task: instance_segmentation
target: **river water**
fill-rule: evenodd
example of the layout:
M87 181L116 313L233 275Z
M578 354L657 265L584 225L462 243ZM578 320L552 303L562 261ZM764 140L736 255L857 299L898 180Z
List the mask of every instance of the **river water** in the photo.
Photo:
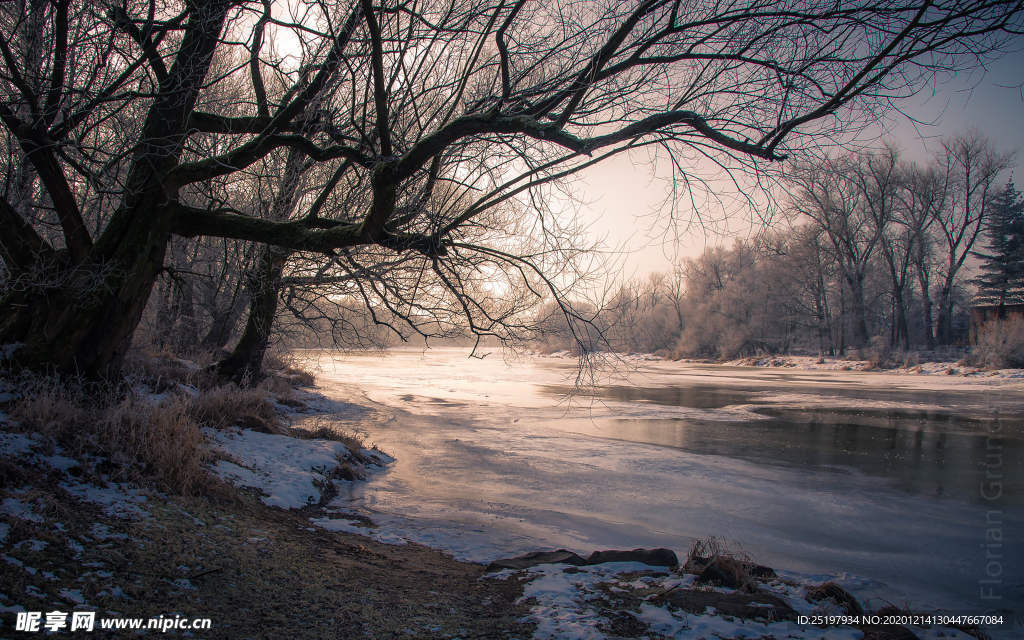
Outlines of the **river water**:
M920 375L736 367L640 361L626 379L613 379L582 393L575 386L575 359L539 358L507 363L497 353L481 360L455 348L321 357L319 383L329 397L373 408L372 417L360 423L361 432L398 461L344 497L351 509L371 515L385 539L406 538L449 550L458 558L481 561L537 549L564 547L585 554L601 548L668 547L683 553L692 539L713 535L738 543L759 562L804 578L836 579L865 599L974 612L995 608L1024 611L1024 385Z

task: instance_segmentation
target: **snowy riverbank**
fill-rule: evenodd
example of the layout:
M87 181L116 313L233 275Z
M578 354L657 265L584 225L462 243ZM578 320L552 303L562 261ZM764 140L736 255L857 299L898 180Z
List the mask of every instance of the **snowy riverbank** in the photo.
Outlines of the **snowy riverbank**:
M656 380L675 390L691 379L703 385L695 397L674 398L669 406L623 390L580 417L555 408L554 385L572 364L555 370L529 365L517 370L452 353L427 360L403 353L362 367L350 360L336 371L322 367L322 390L265 399L293 421L325 419L377 441L394 457L332 440L294 437L235 426L203 431L215 474L247 491L251 522L238 537L239 510L183 504L162 493L103 477L103 460L73 458L44 437L7 432L0 441L0 457L27 472L28 484L9 485L3 499L2 556L20 586L0 599L8 613L55 601L85 609L176 611L134 584L143 581L170 598L227 599L222 587L202 585L211 571L226 571L211 551L196 552L153 579L97 559L113 544L124 555L140 543L159 556L154 535L173 524L201 550L218 531L217 554L242 554L260 564L231 571L232 587L272 569L276 551L290 544L337 546L402 564L422 557L422 545L480 564L526 551L568 546L585 555L598 549L667 546L685 559L688 542L709 532L743 540L759 561L771 562L776 576L757 581L754 592L778 598L796 613L839 613L835 603L811 595L830 582L855 595L869 611L892 604L918 609L931 595L920 584L940 572L958 581L960 540L972 536L969 515L956 501L939 502L890 489L887 480L855 468L814 470L762 465L741 456L713 455L636 440L644 430L614 431L609 419L709 421L718 433L767 423L761 409L811 404L865 406L862 397L819 396L773 374L798 367L771 367L767 385L752 367L681 367L679 363L652 360L639 393L661 393ZM677 595L696 588L696 574L649 566L547 565L492 575L479 582L514 595L498 614L515 616L536 639L748 637L861 638L864 632L849 626L824 629L785 620L763 621L712 609L688 611ZM456 598L454 606L430 609L411 635L459 637L465 610ZM852 381L930 379L898 373L871 374L836 369L822 372L841 391ZM929 407L929 396L878 396L874 384L867 383L875 407ZM889 597L893 581L879 563L895 565L915 594L902 599ZM969 385L1014 384L1014 378L935 376L931 380ZM936 627L911 629L918 638L965 637L964 631ZM470 591L484 569L478 564L459 570L474 577L457 589ZM288 571L316 572L325 558L315 556ZM708 388L709 370L723 373L727 391ZM397 574L390 564L371 570L380 584ZM368 621L369 636L388 637L390 626ZM703 585L704 592L738 596L747 591ZM799 532L784 523L803 513ZM525 390L550 387L549 396L534 396ZM368 481L351 481L353 463ZM486 597L473 606L498 606ZM81 585L72 576L88 573ZM240 587L235 598L251 597Z
M988 369L966 365L951 361L924 362L887 369L882 369L868 360L849 360L844 358L797 356L756 356L723 362L727 366L778 367L805 370L840 371L873 371L881 373L892 373L951 376L978 379L999 379L1024 381L1024 369Z
M958 360L922 360L912 357L897 366L891 364L880 366L877 362L830 356L762 355L719 361L704 359L667 359L662 355L647 353L631 353L604 356L612 367L618 361L635 367L647 364L666 363L709 365L728 367L754 367L777 368L813 371L856 372L870 372L882 374L910 374L928 376L944 376L953 378L984 379L993 381L1006 380L1024 383L1024 369L1015 368L993 369L967 365ZM533 358L576 361L577 357L567 350L545 354L533 353Z

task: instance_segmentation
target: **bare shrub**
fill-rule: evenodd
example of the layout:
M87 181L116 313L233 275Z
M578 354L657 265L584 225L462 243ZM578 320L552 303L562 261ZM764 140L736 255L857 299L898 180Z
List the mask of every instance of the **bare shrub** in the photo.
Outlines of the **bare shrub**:
M912 352L901 353L901 367L911 369L916 368L920 371L921 359L921 354L916 351L910 351Z
M873 336L870 341L868 347L859 351L856 357L867 362L863 370L868 371L886 368L890 365L891 353L888 337L884 336Z
M967 358L973 365L991 368L1024 368L1024 318L1016 317L996 322L989 322L978 328L977 344Z

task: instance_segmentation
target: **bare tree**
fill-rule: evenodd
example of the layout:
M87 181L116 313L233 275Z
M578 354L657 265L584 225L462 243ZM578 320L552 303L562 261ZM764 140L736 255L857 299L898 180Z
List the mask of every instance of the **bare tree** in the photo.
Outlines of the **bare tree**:
M940 344L947 345L951 342L952 293L957 277L985 227L986 217L999 190L995 183L999 174L1013 165L1016 153L998 153L994 144L975 129L970 129L965 133L945 140L937 161L948 176L950 205L938 210L935 225L938 248L942 256L940 276L941 282L938 300L937 339Z
M889 276L890 294L893 310L893 324L891 334L891 343L909 350L909 331L906 306L906 288L914 245L918 235L906 224L900 208L900 196L904 186L898 148L888 143L881 152L861 154L854 159L850 167L851 182L860 193L867 217L874 226L880 252Z
M844 156L798 166L791 176L797 190L791 200L791 213L808 219L820 230L845 285L851 311L852 337L853 347L862 348L867 344L868 336L865 285L878 249L884 227L873 215L864 190L858 187L856 162L851 156Z
M917 279L921 296L923 328L926 348L931 349L935 348L935 338L931 292L931 276L934 266L933 254L935 245L931 231L932 225L941 217L948 203L948 173L941 171L934 165L923 168L915 164L909 164L904 167L903 187L900 192L901 206L901 224L904 228L905 236L910 244L904 258L909 258Z
M836 352L836 346L833 334L832 283L836 275L836 264L822 229L815 224L801 224L784 231L772 234L766 247L768 259L776 262L771 274L774 287L780 291L781 304L788 309L795 321L808 327L814 334L814 345L820 355Z
M457 0L400 4L324 0L316 3L169 2L60 0L53 3L5 3L0 10L0 111L9 157L4 160L8 179L0 204L0 242L10 278L0 308L0 343L21 345L13 354L19 366L75 371L97 378L114 378L164 263L171 235L233 238L331 258L366 249L366 257L413 253L447 293L430 287L419 292L456 302L481 336L516 323L482 277L461 281L454 261L520 276L526 291L534 279L557 294L559 283L544 269L564 263L552 238L525 244L517 233L543 234L553 227L556 208L544 204L559 180L616 154L652 144L672 154L679 185L693 184L698 168L683 159L704 157L732 171L754 171L851 122L860 109L875 109L913 90L933 73L978 64L1021 28L1020 1L864 2L853 3L749 0L733 5L666 0L480 4ZM365 187L364 207L313 212L304 200L287 221L255 216L244 211L245 181L264 169L266 159L292 148L322 167L309 189L330 195L337 167L349 162ZM513 234L481 220L503 203L519 217ZM442 181L475 198L424 199Z

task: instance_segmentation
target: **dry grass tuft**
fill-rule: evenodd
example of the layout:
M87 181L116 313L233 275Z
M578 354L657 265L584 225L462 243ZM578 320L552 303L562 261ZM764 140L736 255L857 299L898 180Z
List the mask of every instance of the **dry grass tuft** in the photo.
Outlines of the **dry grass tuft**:
M1024 318L1012 318L1001 321L990 321L978 329L977 344L972 350L967 359L969 364L993 369L1004 368L1024 368Z
M26 479L27 475L25 471L19 466L5 459L0 459L0 490L9 485L16 486Z
M359 452L366 447L361 437L353 432L341 428L337 422L325 416L316 416L298 425L290 428L292 436L304 439L320 439L340 442L353 452Z
M122 369L123 375L129 380L143 382L157 393L172 390L178 391L181 384L201 389L212 389L223 383L212 366L218 360L212 352L200 351L189 354L187 359L181 357L164 348L145 346L131 349L126 356Z
M342 428L335 422L324 416L317 416L297 426L290 427L290 436L305 439L315 439L335 441L344 444L349 452L348 456L338 456L338 466L333 470L331 478L350 481L366 479L362 468L373 461L362 451L367 448L361 436Z
M263 365L264 373L271 378L279 378L290 385L302 387L315 387L315 374L307 368L310 364L297 357L293 353L271 350L264 356Z
M218 429L233 427L247 428L264 433L284 433L284 430L271 402L266 399L264 390L260 388L240 388L233 383L198 393L188 401L190 414L202 425Z
M693 539L687 551L687 559L683 566L694 564L705 565L715 558L724 558L735 559L750 564L754 564L753 558L743 550L738 542L729 543L725 538L712 535L702 539Z
M193 360L182 359L169 351L150 347L133 349L125 363L126 382L116 387L98 385L78 378L4 372L5 390L15 397L2 407L18 425L18 431L43 435L43 450L51 456L58 448L82 464L75 474L101 485L103 475L116 482L150 482L161 490L183 495L203 495L230 500L234 491L204 469L214 458L203 442L202 428L246 428L265 433L291 434L267 396L272 395L285 404L303 404L293 396L295 383L312 384L313 374L301 372L299 360L278 354L271 358L269 375L259 386L244 388L224 383L212 369L216 359L211 353L188 354ZM355 463L362 464L362 443L354 435L322 426L315 437L341 441L353 451ZM6 462L0 464L0 486L21 484L25 479L22 471ZM139 394L139 386L149 390Z
M190 401L179 399L157 404L122 388L111 394L102 394L95 386L75 379L23 375L11 385L20 398L12 403L9 412L22 431L42 434L51 454L59 444L66 455L84 462L82 474L99 479L98 469L88 468L91 463L101 464L114 481L135 482L145 478L154 480L162 489L185 495L203 493L209 477L203 468L209 455L201 446L202 436L199 425L190 412Z
M737 588L756 593L756 580L751 570L757 566L753 558L741 548L740 544L736 542L729 543L724 537L709 536L705 538L692 540L687 552L687 557L680 569L681 572L702 575L708 566L715 565L718 573L728 575Z

